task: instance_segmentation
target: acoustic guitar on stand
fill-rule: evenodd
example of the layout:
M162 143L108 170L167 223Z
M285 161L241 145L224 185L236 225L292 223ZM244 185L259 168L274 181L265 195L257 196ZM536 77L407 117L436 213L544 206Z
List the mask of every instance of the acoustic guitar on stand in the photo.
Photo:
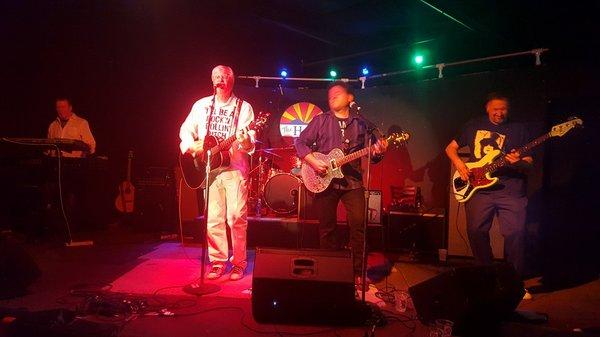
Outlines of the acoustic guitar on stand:
M367 155L374 147L374 144L369 148L365 148L347 155L340 149L337 148L332 150L327 154L323 154L318 152L313 152L314 157L324 162L328 165L327 171L325 174L321 175L314 170L311 165L303 161L301 168L301 176L306 187L310 192L319 193L327 189L333 178L343 178L344 176L341 169L343 165ZM405 132L393 133L386 137L387 141L392 144L398 145L404 143L410 138L409 134Z
M502 151L495 149L486 154L483 158L476 162L469 162L465 163L470 172L468 181L463 180L457 170L452 177L452 184L453 192L458 202L466 202L472 197L477 190L489 187L497 183L500 178L490 176L494 171L509 164L504 156ZM553 137L561 137L574 128L583 126L583 121L578 118L574 118L564 123L554 126L550 131L528 143L522 147L516 150L522 155L549 139Z
M115 201L115 206L118 211L122 213L132 213L134 210L134 200L135 188L131 181L131 171L133 155L133 151L131 149L128 154L128 159L126 179L119 184L119 194Z
M210 171L229 166L230 160L228 151L236 138L235 134L220 142L214 136L210 135L204 138L204 147L205 151L195 156L189 153L180 154L179 159L183 177L187 186L192 189L198 189L203 185L206 178L206 169L208 158L206 149L210 149L211 156L210 159ZM258 132L265 126L270 113L264 112L260 112L245 130L247 131L252 130Z

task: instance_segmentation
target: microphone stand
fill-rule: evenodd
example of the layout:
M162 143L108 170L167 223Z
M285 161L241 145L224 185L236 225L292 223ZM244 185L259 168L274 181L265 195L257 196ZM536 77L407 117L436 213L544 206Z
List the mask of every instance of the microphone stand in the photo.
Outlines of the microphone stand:
M204 201L202 226L204 229L204 237L201 258L201 273L199 282L194 282L183 287L183 291L187 293L199 296L210 294L220 291L221 287L219 285L212 283L204 283L206 254L208 247L208 228L207 223L208 219L209 191L210 186L211 158L212 154L210 148L206 152L205 183L204 194ZM214 110L216 94L216 88L215 86L213 97L210 116L209 117L209 122L207 125L207 135Z
M367 156L367 164L365 177L366 177L364 214L363 223L363 231L364 235L363 240L362 268L361 273L362 284L361 291L361 299L363 303L366 303L366 288L367 266L368 255L367 252L367 243L369 211L370 187L370 171L372 155L371 156L372 137L375 131L379 131L374 123L364 117L357 109L356 112L360 119L364 121L368 126L366 134L367 138L367 148L369 148Z

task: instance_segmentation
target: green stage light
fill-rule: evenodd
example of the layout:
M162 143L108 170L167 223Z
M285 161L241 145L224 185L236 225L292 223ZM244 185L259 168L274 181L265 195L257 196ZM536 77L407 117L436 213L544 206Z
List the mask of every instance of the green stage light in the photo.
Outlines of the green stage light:
M422 55L416 55L414 58L414 63L418 65L419 65L423 64L424 60L424 56Z
M337 77L337 72L334 70L330 70L329 74L331 78L332 77L333 78Z

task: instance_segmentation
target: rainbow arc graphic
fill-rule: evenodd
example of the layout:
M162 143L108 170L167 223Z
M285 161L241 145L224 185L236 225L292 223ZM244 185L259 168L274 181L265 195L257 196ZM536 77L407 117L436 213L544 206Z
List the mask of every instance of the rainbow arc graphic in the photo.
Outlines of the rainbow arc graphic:
M280 131L282 136L298 137L300 132L306 127L315 116L320 114L323 112L319 107L312 103L308 102L298 102L288 107L284 112L280 120Z

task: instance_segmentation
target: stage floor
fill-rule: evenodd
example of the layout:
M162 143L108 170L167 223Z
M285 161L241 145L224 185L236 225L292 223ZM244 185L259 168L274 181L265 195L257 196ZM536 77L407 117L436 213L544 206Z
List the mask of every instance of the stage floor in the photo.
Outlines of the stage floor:
M258 324L253 319L251 309L251 290L254 250L249 251L249 265L246 276L240 281L229 281L226 276L216 282L222 289L217 293L201 297L190 296L182 291L183 286L197 279L200 271L199 258L202 250L196 245L186 245L173 241L157 241L142 243L97 244L93 246L68 248L55 244L43 243L24 245L42 270L42 277L34 282L26 296L0 302L0 308L5 312L18 308L34 311L56 308L74 308L81 305L81 297L74 296L73 289L80 291L104 289L114 293L136 294L170 308L174 316L146 316L118 323L122 325L119 336L255 336L263 335L363 336L367 329L362 327L350 328L341 327ZM540 326L509 323L503 325L499 335L508 336L568 336L573 329L598 326L600 301L600 282L596 280L573 288L535 295L533 300L521 302L520 309L546 312L550 318L549 322ZM389 315L398 318L375 331L376 336L429 336L430 328L417 321L414 309L410 304L406 312L400 313L374 295L378 288L391 287L397 290L403 290L438 274L450 265L465 264L464 260L451 261L447 264L427 263L411 260L408 256L373 253L369 256L370 275L376 280L375 287L370 289L367 299L381 307ZM536 280L528 280L529 285Z

